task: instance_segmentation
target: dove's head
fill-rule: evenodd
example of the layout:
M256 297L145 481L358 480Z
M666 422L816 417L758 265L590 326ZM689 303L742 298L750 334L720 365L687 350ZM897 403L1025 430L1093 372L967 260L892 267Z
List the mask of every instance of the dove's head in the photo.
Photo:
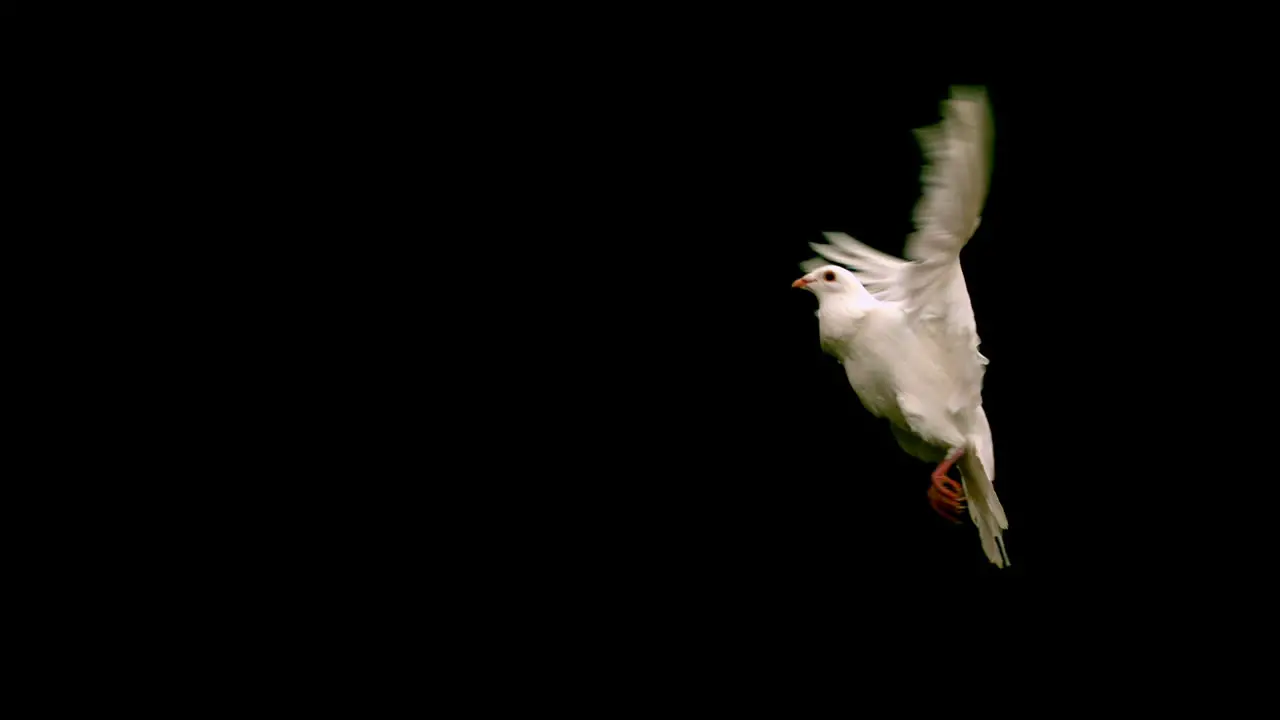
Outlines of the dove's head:
M840 294L853 293L861 295L865 292L855 275L847 269L836 265L827 265L818 268L798 279L793 283L792 287L805 289L815 294L819 299Z

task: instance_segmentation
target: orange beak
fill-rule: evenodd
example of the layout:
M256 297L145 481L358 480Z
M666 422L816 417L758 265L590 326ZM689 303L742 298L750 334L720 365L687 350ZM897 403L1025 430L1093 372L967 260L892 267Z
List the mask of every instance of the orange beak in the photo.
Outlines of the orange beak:
M791 288L803 288L807 286L807 282L803 277L798 279L792 284Z

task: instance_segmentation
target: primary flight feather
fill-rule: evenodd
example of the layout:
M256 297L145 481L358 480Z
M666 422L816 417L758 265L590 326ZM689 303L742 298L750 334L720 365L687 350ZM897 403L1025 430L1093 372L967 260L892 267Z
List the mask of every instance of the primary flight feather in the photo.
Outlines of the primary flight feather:
M958 254L978 227L989 184L992 130L989 106L984 89L956 87L943 105L943 119L938 125L916 131L925 156L922 195L914 210L915 231L907 238L903 260L870 248L845 234L825 233L827 243L811 245L820 256L801 265L807 274L793 284L817 295L821 347L840 361L855 392L868 411L887 420L902 450L920 459L937 463L928 497L936 510L953 520L965 508L977 528L985 555L1000 568L1010 564L1001 535L1009 525L993 486L994 462L991 432L982 404L981 389L987 359L980 353L976 325ZM962 480L959 486L946 475L952 465L958 465Z

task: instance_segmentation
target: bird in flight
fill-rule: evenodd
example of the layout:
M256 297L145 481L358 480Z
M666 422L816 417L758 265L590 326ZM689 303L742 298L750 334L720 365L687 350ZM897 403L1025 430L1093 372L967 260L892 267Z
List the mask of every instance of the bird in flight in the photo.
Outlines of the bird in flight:
M986 557L999 568L1010 564L1001 534L1009 525L993 486L994 464L991 430L982 404L981 390L987 359L980 352L975 320L958 255L978 227L989 184L993 135L989 103L984 88L952 87L940 124L915 131L925 157L922 194L914 209L915 230L906 240L903 260L880 252L842 233L825 233L827 244L810 244L820 257L801 264L806 274L792 284L817 296L821 348L840 363L863 406L876 417L887 419L900 448L917 459L936 464L927 498L935 511L957 524L965 511L977 528ZM947 476L952 466L958 466L961 483Z

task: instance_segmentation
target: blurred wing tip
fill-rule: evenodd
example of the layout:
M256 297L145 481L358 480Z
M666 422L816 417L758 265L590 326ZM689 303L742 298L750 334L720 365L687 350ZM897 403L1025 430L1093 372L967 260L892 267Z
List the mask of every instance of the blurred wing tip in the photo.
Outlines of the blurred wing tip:
M799 267L806 273L812 272L827 264L821 257L815 257L800 263Z

